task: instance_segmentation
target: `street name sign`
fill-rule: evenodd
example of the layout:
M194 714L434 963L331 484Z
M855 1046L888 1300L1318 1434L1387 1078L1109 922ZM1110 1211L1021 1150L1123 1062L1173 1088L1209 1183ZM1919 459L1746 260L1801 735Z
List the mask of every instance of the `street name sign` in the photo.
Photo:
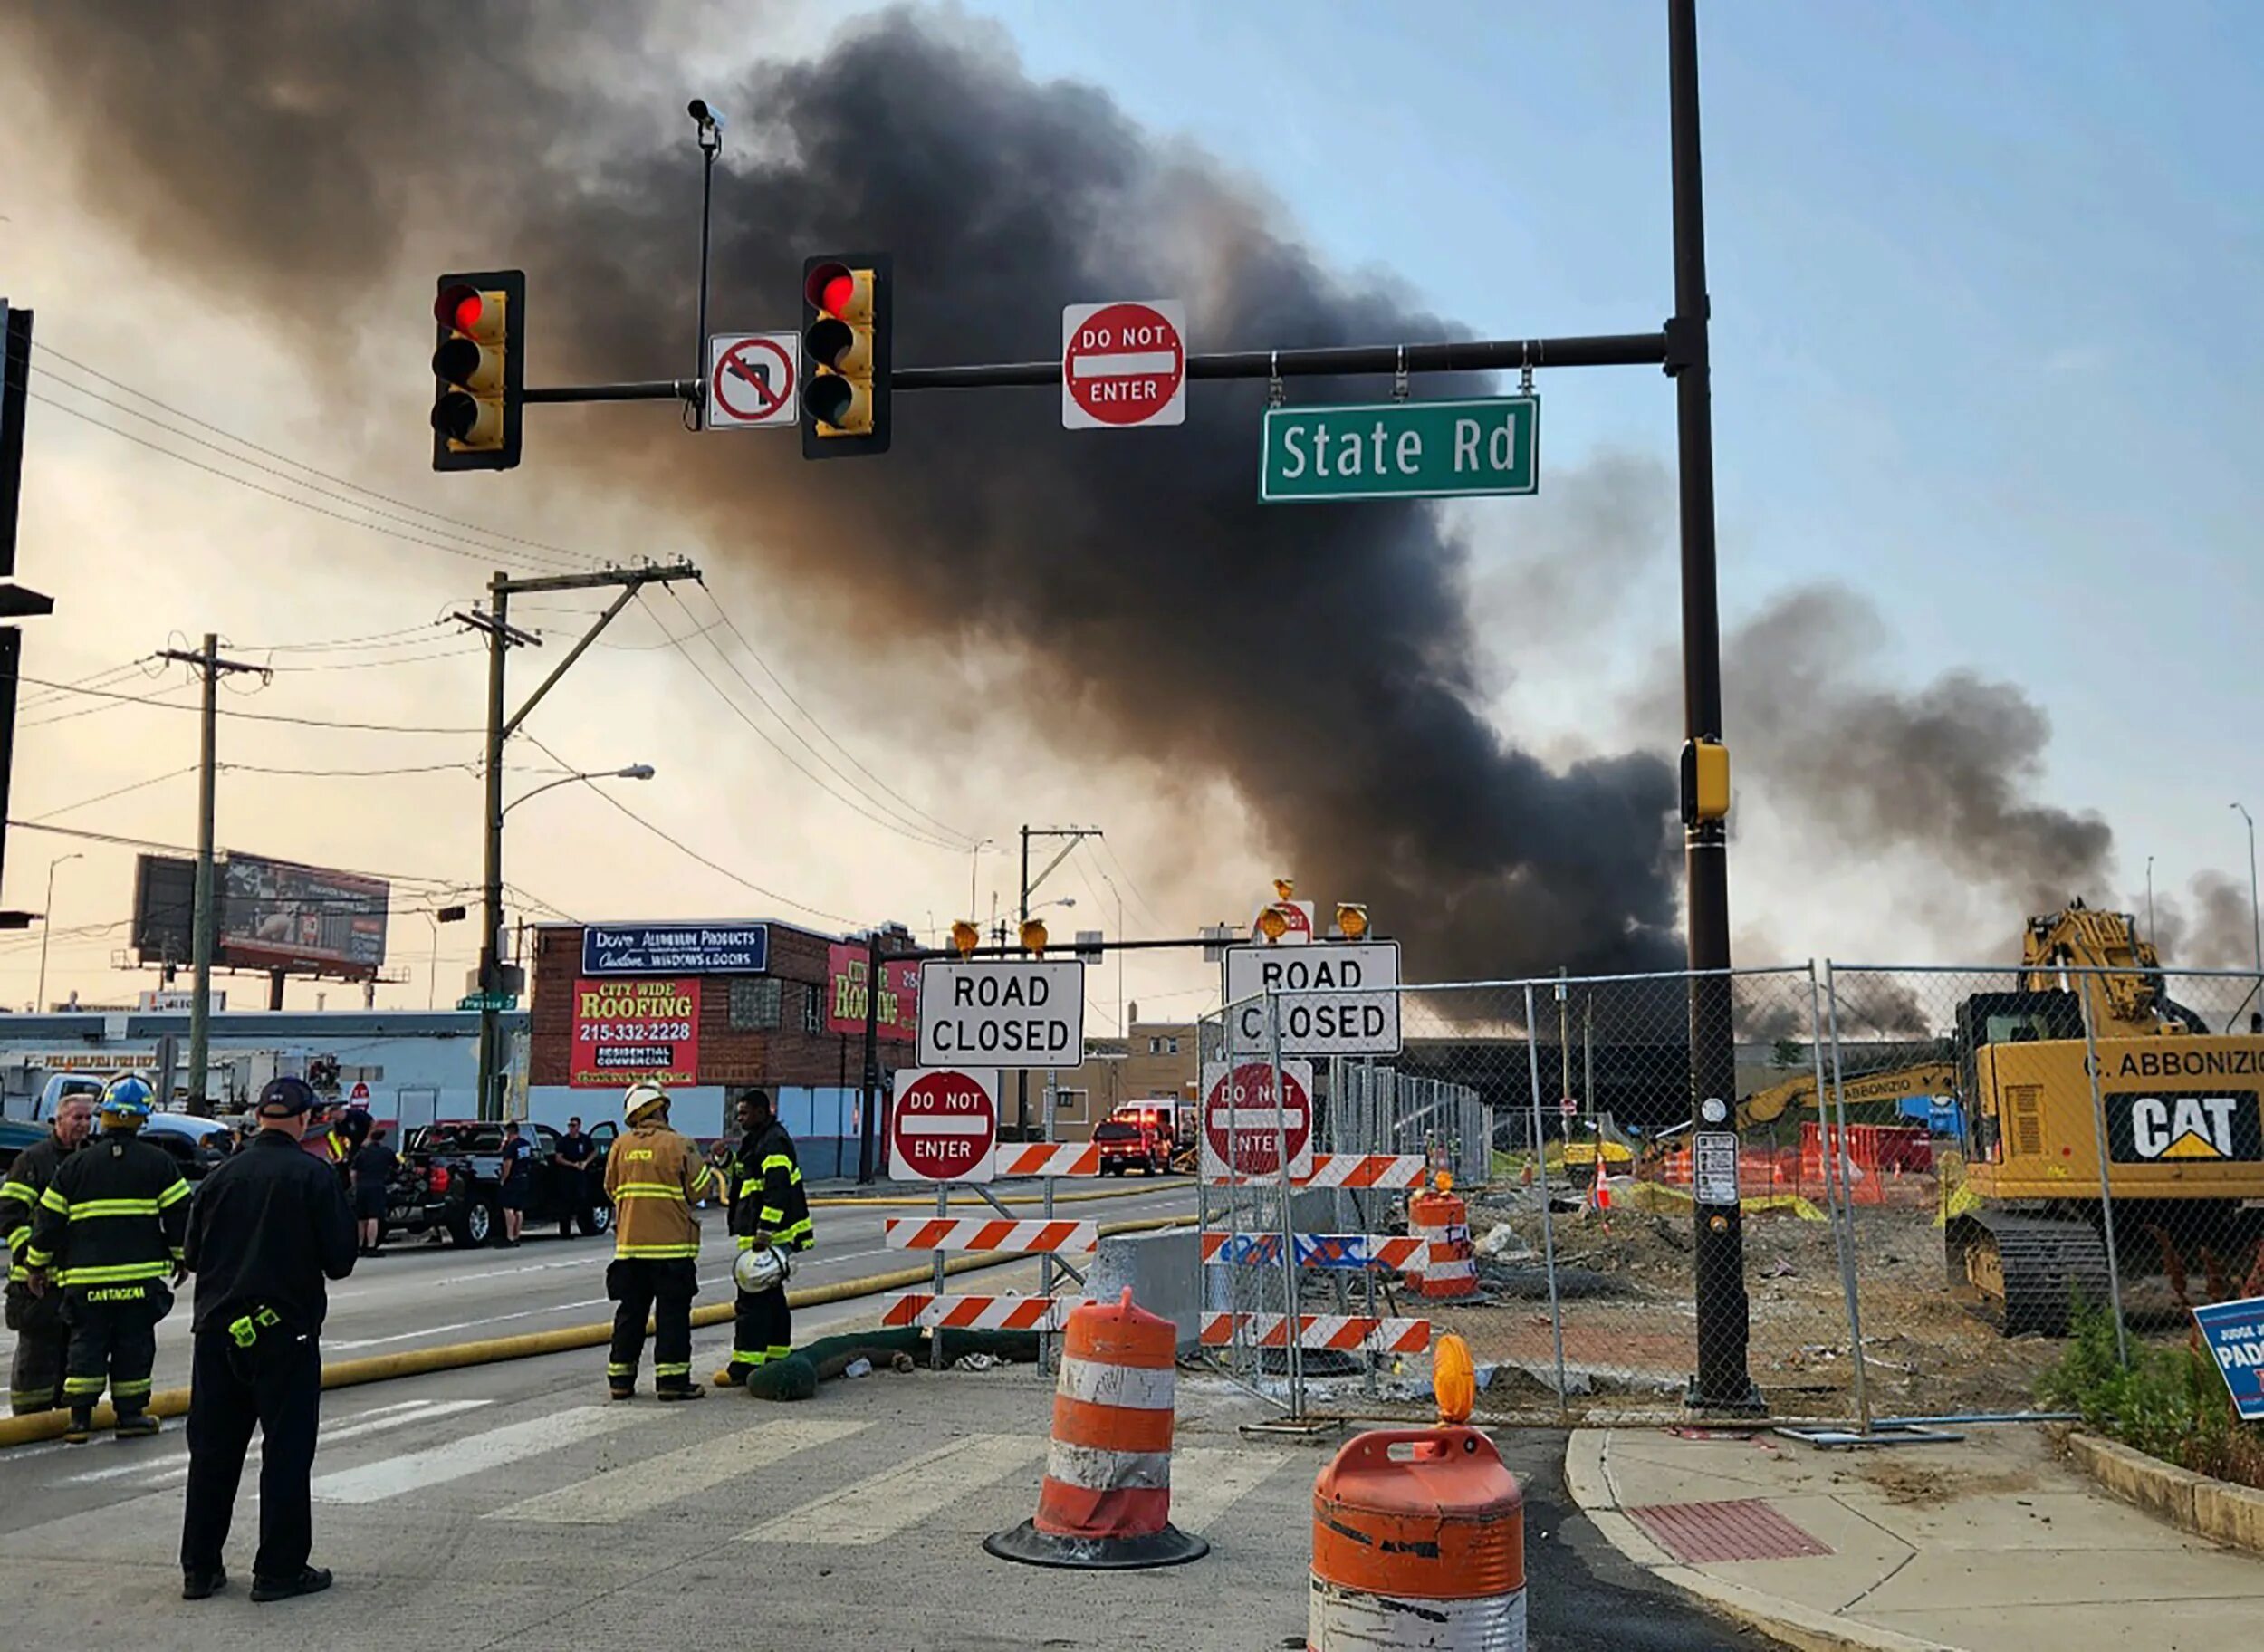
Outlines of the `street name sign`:
M890 1119L890 1178L897 1181L980 1182L992 1180L993 1150L996 1145L998 1075L995 1071L902 1070L895 1074L895 1102Z
M459 998L456 1007L459 1012L488 1012L506 1013L516 1009L516 995L512 994L488 994L472 993Z
M1237 1056L1266 1054L1271 1047L1266 993L1278 993L1282 1054L1309 1057L1396 1054L1401 1051L1399 943L1391 941L1363 943L1318 942L1293 947L1259 946L1230 947L1226 955L1224 996L1230 1006L1229 1052Z
M921 1067L950 1068L964 1062L1016 1071L1078 1067L1084 1062L1083 1027L1086 965L1074 959L934 960L923 963L919 994L917 1058Z
M1264 414L1260 500L1268 504L1537 493L1539 485L1538 399L1530 395L1473 399L1269 408Z
M709 377L705 404L705 429L730 429L798 427L799 410L795 396L796 356L801 343L796 332L711 335L709 341Z
M1281 1064L1281 1095L1277 1111L1271 1062L1204 1063L1200 1173L1205 1181L1216 1182L1239 1177L1279 1177L1285 1137L1291 1180L1300 1180L1312 1175L1313 1071L1310 1062L1285 1061Z
M1184 304L1178 301L1066 305L1063 312L1062 418L1064 428L1079 429L1182 425L1185 418L1185 360Z

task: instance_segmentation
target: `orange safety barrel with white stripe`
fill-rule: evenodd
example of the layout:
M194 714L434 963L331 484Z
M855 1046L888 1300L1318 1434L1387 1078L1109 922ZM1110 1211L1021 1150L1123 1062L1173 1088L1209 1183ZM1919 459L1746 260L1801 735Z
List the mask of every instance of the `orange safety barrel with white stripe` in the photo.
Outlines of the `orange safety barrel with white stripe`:
M1409 1234L1424 1242L1425 1251L1405 1272L1408 1283L1425 1298L1454 1298L1474 1295L1478 1289L1474 1247L1469 1234L1466 1203L1457 1196L1442 1191L1426 1191L1415 1194L1409 1200Z
M1120 1568L1164 1565L1201 1557L1208 1543L1175 1531L1169 1520L1177 1331L1173 1322L1137 1307L1127 1286L1114 1304L1081 1303L1069 1315L1053 1407L1050 1446L1034 1520L985 1541L985 1549L1002 1558L1057 1566Z
M1521 1490L1487 1436L1467 1426L1371 1431L1348 1441L1316 1479L1307 1652L1369 1652L1386 1647L1420 1647L1440 1652L1523 1652L1526 1646L1524 1519Z

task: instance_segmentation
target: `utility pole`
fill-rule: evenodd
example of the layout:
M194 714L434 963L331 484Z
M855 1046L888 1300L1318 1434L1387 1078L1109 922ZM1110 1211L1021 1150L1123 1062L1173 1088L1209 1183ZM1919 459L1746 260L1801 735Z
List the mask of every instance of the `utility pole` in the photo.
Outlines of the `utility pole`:
M199 651L159 649L157 658L190 666L202 678L198 840L192 920L194 975L187 1068L188 1111L195 1116L210 1116L211 1103L206 1092L208 1060L209 1000L217 922L214 881L216 753L217 684L222 677L240 673L271 676L264 668L219 657L217 634L206 633Z
M477 1112L483 1121L501 1119L499 1013L505 983L501 965L503 816L503 753L508 738L622 610L646 585L700 577L698 569L686 560L674 563L602 571L590 574L515 579L499 570L491 576L487 611L456 612L450 617L485 636L490 652L482 829L483 850L483 922L478 969L481 1028L478 1062ZM620 592L515 712L506 716L506 655L513 647L541 646L541 638L509 624L508 605L513 595L611 588Z
M1031 896L1084 838L1104 836L1098 828L1037 828L1024 823L1020 829L1021 865L1018 921L1026 927L1031 915ZM1068 840L1055 856L1033 879L1030 869L1030 844L1033 838ZM1028 1140L1029 1074L1026 1069L1018 1074L1017 1097L1017 1125L1022 1139ZM1050 1140L1052 1123L1050 1112L1046 1120L1046 1137Z
M863 1032L862 1113L859 1147L859 1185L870 1184L876 1173L878 1123L880 1093L878 1036L878 1007L880 987L880 929L877 925L867 931L867 1002Z
M0 625L0 869L5 867L5 839L21 660L22 629L12 620L53 613L53 599L23 587L14 580L16 535L34 317L30 310L13 308L0 297L0 620L12 621ZM34 915L19 911L0 911L0 930L26 928Z

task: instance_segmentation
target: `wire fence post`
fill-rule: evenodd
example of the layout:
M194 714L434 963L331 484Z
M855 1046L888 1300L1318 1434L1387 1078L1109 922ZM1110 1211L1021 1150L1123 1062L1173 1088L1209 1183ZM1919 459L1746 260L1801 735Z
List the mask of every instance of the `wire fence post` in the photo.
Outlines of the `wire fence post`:
M2092 1103L2092 1118L2109 1289L2120 1364L2127 1369L2130 1360L2120 1277L2120 1269L2110 1177L2110 1150L2105 1105L2101 1090L2093 1009L2094 990L2103 988L2103 982L2076 977L2086 1044L2086 1068Z
M1839 1258L1848 1320L1854 1388L1861 1433L1869 1434L1872 1421L1868 1399L1866 1364L1856 1269L1854 1199L1844 1172L1847 1138L1836 982L1830 959L1826 960L1824 1003L1828 1007L1832 1070L1828 1089L1824 1071L1818 1011L1815 963L1809 960L1811 1054L1817 1089L1819 1137L1824 1138L1827 1198L1839 1238ZM1828 1095L1835 1105L1838 1128L1837 1148L1824 1102Z
M1282 1236L1290 1421L1302 1421L1305 1417L1299 1259L1296 1245L1290 1157L1287 1135L1278 990L1268 990L1269 1063L1275 1116L1279 1194L1281 1201L1281 1229Z
M1541 1206L1545 1271L1549 1292L1554 1355L1555 1383L1560 1414L1568 1414L1561 1303L1553 1240L1553 1225L1542 1124L1533 991L1530 981L1523 988L1533 1140Z

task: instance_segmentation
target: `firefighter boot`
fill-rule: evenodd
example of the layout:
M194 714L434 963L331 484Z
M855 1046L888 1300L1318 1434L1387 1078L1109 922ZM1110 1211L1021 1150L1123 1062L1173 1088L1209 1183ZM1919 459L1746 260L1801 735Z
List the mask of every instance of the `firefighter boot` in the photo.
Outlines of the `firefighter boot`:
M91 1407L73 1407L71 1412L69 1421L62 1437L66 1444L78 1445L89 1443L92 1436L92 1415Z

